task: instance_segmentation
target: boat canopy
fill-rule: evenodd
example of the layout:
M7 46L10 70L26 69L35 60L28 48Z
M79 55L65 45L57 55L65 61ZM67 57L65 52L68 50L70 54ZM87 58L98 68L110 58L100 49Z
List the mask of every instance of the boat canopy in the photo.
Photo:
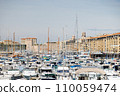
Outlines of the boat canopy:
M79 65L72 65L74 66L70 66L70 68L80 67L81 68L83 66Z
M93 72L103 74L103 75L106 74L102 69L96 68L82 68L78 69L75 73L76 74L78 74L86 72Z
M58 67L57 71L58 70L69 70L69 68L67 67Z

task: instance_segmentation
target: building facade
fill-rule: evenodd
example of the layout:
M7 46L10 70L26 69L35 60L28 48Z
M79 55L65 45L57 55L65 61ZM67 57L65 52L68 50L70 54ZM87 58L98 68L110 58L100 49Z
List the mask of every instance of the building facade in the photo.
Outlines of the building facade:
M48 42L45 43L40 45L40 53L47 53L45 54L50 53L55 53L59 51L59 45L58 44L60 43L56 42L49 42L49 49L48 46Z
M87 46L86 51L97 52L112 53L120 53L120 33L115 33L113 34L109 34L96 37L92 37L86 38L86 42L84 43L88 44L85 46Z
M99 54L99 53L107 55L108 57L112 56L113 58L113 56L117 58L118 56L119 58L120 52L120 33L116 33L112 34L108 34L96 37L88 37L84 40L86 41L81 45L84 46L85 51L90 51L92 55L93 54Z
M5 41L1 41L0 44L0 51L3 52L8 52L13 53L13 51L21 51L26 50L26 45L24 44L18 43L20 42L15 42L11 40L3 40Z
M80 39L77 40L73 35L71 39L58 42L49 42L49 43L48 45L48 42L47 42L43 44L37 44L37 38L21 38L21 44L25 44L26 46L26 50L37 52L44 53L48 53L48 49L49 51L49 53L54 53L58 52L58 53L62 51L85 51L89 52L88 51L92 54L96 54L101 53L107 54L109 56L112 54L116 54L116 56L119 56L120 52L120 33L109 34L105 34L100 36L94 37L86 37L86 32L83 32ZM49 49L48 47L49 46Z
M38 50L37 38L21 38L21 44L25 44L26 46L26 50L32 52L37 52Z

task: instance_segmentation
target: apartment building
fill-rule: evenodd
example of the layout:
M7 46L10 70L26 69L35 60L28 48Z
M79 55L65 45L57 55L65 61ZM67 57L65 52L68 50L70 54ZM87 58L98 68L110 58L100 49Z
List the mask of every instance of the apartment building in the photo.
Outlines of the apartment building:
M97 52L112 53L119 53L120 51L120 33L116 33L112 34L108 34L96 37L90 37L85 39L86 46L86 48L87 46L86 51Z

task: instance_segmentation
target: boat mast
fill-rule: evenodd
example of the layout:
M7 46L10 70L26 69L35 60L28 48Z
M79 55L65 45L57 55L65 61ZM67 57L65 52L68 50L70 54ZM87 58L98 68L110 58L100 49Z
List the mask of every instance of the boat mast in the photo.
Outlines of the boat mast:
M78 52L78 19L76 14L76 26L77 38L77 54Z
M60 38L58 36L58 56L59 54L59 42Z
M64 28L62 29L63 33L63 37L62 46L62 53L64 56ZM64 58L63 57L63 59L64 59Z
M8 54L9 52L9 29L8 31Z
M13 56L15 52L15 31L13 34Z
M64 59L65 54L64 49L65 45L64 47L64 27L63 29L63 77L64 75L64 66L65 65L64 62L65 64Z
M1 28L0 31L0 41L2 41L1 34L2 36L1 32Z
M49 26L48 28L48 55L49 53Z

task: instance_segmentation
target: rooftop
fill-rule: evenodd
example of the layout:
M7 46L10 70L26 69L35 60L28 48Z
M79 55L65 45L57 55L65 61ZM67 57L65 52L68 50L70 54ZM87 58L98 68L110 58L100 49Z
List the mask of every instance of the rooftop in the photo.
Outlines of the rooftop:
M102 38L110 36L119 35L120 35L120 31L119 33L108 34L95 37L88 37L85 39L89 39Z

